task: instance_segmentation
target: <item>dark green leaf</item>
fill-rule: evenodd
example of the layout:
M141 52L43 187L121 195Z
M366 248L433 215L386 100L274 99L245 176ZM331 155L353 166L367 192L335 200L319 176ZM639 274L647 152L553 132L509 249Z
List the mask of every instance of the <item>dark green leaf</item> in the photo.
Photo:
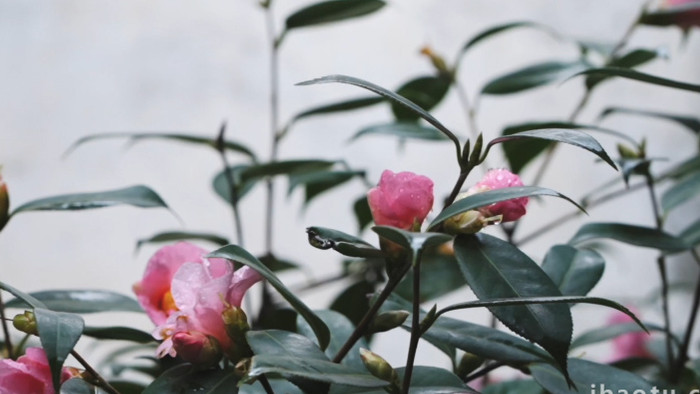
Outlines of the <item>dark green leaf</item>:
M369 135L386 135L395 136L404 139L415 139L431 141L444 141L448 139L443 134L433 127L424 126L414 122L405 122L388 123L366 127L357 132L351 139L351 141L357 140L361 137Z
M292 193L293 189L300 185L304 185L305 189L305 204L307 204L315 197L329 190L345 183L355 177L365 177L365 171L317 171L313 172L300 174L289 174L289 182L288 193Z
M330 359L336 355L353 332L355 327L351 321L341 313L331 310L321 310L315 312L319 316L329 328L331 333L331 339L329 345L325 351L325 355ZM361 338L352 348L347 355L342 361L342 364L360 371L365 371L364 365L360 357L359 348L368 348L367 342ZM297 326L299 333L313 340L313 332L308 324L302 318L297 318Z
M616 113L628 114L658 118L667 120L678 123L696 134L700 133L700 120L696 117L687 116L644 110L633 109L620 107L607 107L599 116L599 120Z
M339 83L348 84L366 89L386 98L409 109L432 125L443 133L454 142L459 152L461 148L461 143L457 137L436 119L417 104L398 94L367 81L361 79L343 75L330 75L327 76L299 83L296 85L310 85L326 83Z
M63 383L60 388L60 394L97 394L96 387L92 385L86 381L80 378L76 378L74 379L70 379Z
M588 64L580 60L571 62L551 61L541 63L525 67L498 77L487 83L482 89L481 93L494 95L509 94L526 90L553 83L562 81L588 68Z
M691 26L700 24L700 4L689 2L685 4L674 6L669 6L650 12L645 12L640 19L639 23L654 26L678 26L684 29L688 29Z
M496 144L519 139L535 139L559 142L570 144L587 150L595 154L614 168L616 169L615 163L608 155L596 139L585 133L579 130L567 129L562 128L560 129L543 129L524 131L496 138L490 141L487 146L487 150L492 146Z
M276 379L270 379L268 376L269 383L272 388L274 393L283 394L305 394L299 388L292 383L286 380L280 378ZM241 394L267 394L267 393L258 380L252 385L244 385L240 387L239 392Z
M700 173L695 173L680 180L680 181L664 192L661 199L661 204L665 215L668 215L671 210L694 198L700 193Z
M17 289L5 283L0 281L0 289L5 290L32 307L33 308L47 308L45 304L32 296Z
M421 277L420 296L421 302L432 300L442 296L465 286L466 282L453 255L445 254L438 252L431 252L429 253L424 253L421 258ZM395 289L396 294L407 299L411 299L413 292L412 287L413 275L409 274L404 279Z
M124 204L138 207L147 208L157 207L168 208L167 204L152 190L145 186L133 186L127 188L101 192L72 194L61 195L34 200L17 207L12 213L12 215L22 212L46 210L73 210L92 209Z
M115 388L121 394L142 394L146 387L142 384L130 381L124 380L110 380L109 382L111 386Z
M368 295L374 294L375 286L367 281L361 280L351 285L341 292L331 304L330 309L338 312L346 316L355 326L359 323L369 308L369 300Z
M419 387L439 387L437 386L459 388L463 390L458 392L470 392L465 390L465 385L459 377L453 373L445 369L441 368L426 366L415 366L412 373L410 385L412 389ZM403 377L405 372L405 368L396 368L396 371L399 376L399 381L403 381Z
M59 312L80 313L91 313L112 311L129 312L143 312L143 310L136 300L118 293L104 290L49 290L31 293L31 296L42 302L44 308ZM27 304L23 302L18 298L12 300L7 303L7 307L22 308L26 308Z
M216 257L223 258L249 266L260 273L300 315L302 315L312 328L318 339L321 348L326 349L330 340L330 333L327 326L300 300L288 289L284 285L269 268L249 253L237 245L228 245L209 254L208 257Z
M569 362L569 374L576 387L571 387L560 373L551 366L546 364L534 364L530 366L530 371L537 382L550 392L560 394L576 393L583 394L591 394L593 386L596 393L603 393L602 387L614 393L629 392L633 390L646 393L650 393L653 387L645 380L638 375L609 366L579 359L571 358Z
M398 244L407 249L411 250L415 253L428 248L440 245L451 240L452 236L442 233L438 233L424 232L420 233L416 232L412 232L388 226L375 226L371 229L380 236Z
M147 387L143 394L160 394L164 393L181 394L234 394L238 393L237 384L239 380L231 371L215 370L199 371L191 364L185 363L176 365L163 373Z
M68 313L56 312L41 308L35 308L34 311L42 347L46 353L51 371L54 386L57 390L60 386L60 380L62 367L67 357L81 336L84 326L84 321L80 316Z
M658 49L654 50L650 49L635 49L621 56L615 58L610 61L607 66L625 68L635 68L659 57L667 57L665 49ZM589 90L605 80L606 76L593 75L586 78L586 86Z
M574 201L560 193L550 189L534 186L523 186L521 187L512 187L492 190L471 195L457 201L442 211L430 224L427 228L432 229L445 220L451 217L467 211L490 205L491 204L516 198L540 195L560 197L570 202L580 209L584 212L586 211Z
M427 76L417 78L410 81L398 88L397 94L420 106L424 110L429 111L435 107L445 96L450 88L451 82L449 78L441 76ZM416 122L420 117L418 114L398 103L392 103L392 111L398 122Z
M385 100L380 97L368 97L366 98L354 99L313 108L300 113L293 117L292 122L311 116L331 113L349 111L367 107L381 103Z
M606 341L627 333L638 332L645 332L645 326L647 330L654 331L664 332L663 327L647 322L643 323L644 327L641 326L635 322L630 322L628 323L613 324L587 331L579 335L572 341L571 348L573 349L579 347Z
M237 199L239 201L253 188L260 179L259 177L246 177L244 172L252 166L245 164L243 165L237 165L229 168L230 174L234 181L234 188ZM228 177L226 171L221 171L217 173L212 181L213 188L216 194L229 203L231 202L231 189Z
M485 234L476 234L469 236L458 236L454 243L455 255L462 271L473 292L482 301L499 298L542 297L561 296L561 292L542 269L526 255L510 243ZM566 359L573 329L570 311L567 304L533 304L525 306L492 307L488 309L512 331L540 345L554 357L562 371L566 372Z
M618 162L625 184L628 185L629 183L629 178L633 175L644 175L648 172L650 164L653 160L651 159L621 158Z
M543 261L542 268L558 287L563 295L586 295L598 282L602 276L605 266L605 261L601 255L594 250L586 249L579 249L566 245L556 245L551 248Z
M264 256L260 256L259 259L262 263L272 271L276 272L298 268L298 264L295 263L288 260L281 259L271 254L269 254Z
M339 21L366 15L381 9L386 3L381 0L355 0L351 1L337 0L330 0L317 3L304 8L287 17L285 24L287 30L314 25Z
M155 340L151 334L140 330L128 327L113 326L111 327L85 327L83 331L83 335L99 339L121 340L125 340L140 343L145 343L154 342Z
M482 394L545 394L543 389L535 380L514 380L510 381L502 382L489 385L482 390Z
M207 241L217 245L222 246L230 243L227 238L214 234L208 233L181 231L174 231L170 232L165 232L159 233L147 238L138 239L136 249L140 249L142 245L152 243L171 242L185 240L196 240Z
M676 165L673 169L669 171L667 176L674 179L680 179L693 173L700 171L700 155L694 155L694 156Z
M681 238L689 247L693 247L697 246L700 242L700 218L690 225L684 230L679 234L679 238Z
M309 243L313 246L320 249L329 249L331 248L344 255L352 257L382 257L381 251L368 243L361 239L337 230L330 229L316 226L305 229L308 235Z
M511 22L489 28L479 33L468 41L461 49L458 58L460 58L472 47L478 43L488 38L498 34L504 32L517 28L526 27L536 28L556 36L560 36L548 26L529 21L518 21L516 22Z
M285 376L308 379L316 381L365 387L381 387L387 385L386 381L381 380L365 372L360 372L345 365L333 363L326 356L317 346L306 337L298 334L277 330L269 330L265 331L248 331L247 336L248 342L255 354L248 375L253 376L269 373L278 373Z
M65 155L69 154L79 146L87 142L100 139L117 138L127 138L133 143L149 139L163 139L205 145L216 149L216 139L202 137L195 135L168 133L105 133L86 136L81 138L77 141L66 151ZM246 147L238 143L230 141L225 141L224 145L226 149L243 154L249 157L254 161L256 160L255 154Z
M368 202L366 195L363 196L356 200L353 205L353 209L358 225L358 232L362 232L373 220L372 214Z
M472 390L467 388L446 387L442 386L431 386L427 387L418 387L410 389L410 394L470 394L474 393L478 394L478 392ZM387 390L374 390L370 391L366 391L358 392L358 394L385 394Z
M605 67L601 68L596 68L588 69L580 72L570 77L572 78L579 75L597 75L607 77L620 77L672 88L700 93L700 85L691 84L679 81L672 80L628 69L615 67Z
M568 243L574 245L597 239L611 239L637 246L657 249L668 252L679 252L688 249L688 245L681 239L659 230L652 228L619 223L589 223L582 226Z

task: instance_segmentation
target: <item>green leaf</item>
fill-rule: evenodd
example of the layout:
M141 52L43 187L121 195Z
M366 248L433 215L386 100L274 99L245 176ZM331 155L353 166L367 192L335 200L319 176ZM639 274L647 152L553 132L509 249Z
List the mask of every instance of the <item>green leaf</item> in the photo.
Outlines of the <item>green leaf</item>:
M298 268L298 264L295 263L288 260L278 258L278 257L272 254L261 256L258 259L267 267L272 271L276 272Z
M290 124L298 120L316 115L320 115L338 112L342 112L354 110L371 106L384 102L384 98L372 96L374 97L369 97L349 100L313 108L302 112L294 116Z
M337 230L315 226L306 229L308 236L309 243L313 246L320 249L332 249L344 255L352 257L381 257L383 252L365 241L361 239Z
M700 4L690 2L689 3L675 6L669 6L650 12L645 12L640 18L639 23L654 26L672 26L676 25L684 29L688 29L691 25L697 25L700 17Z
M89 193L70 194L54 196L31 201L24 204L16 208L12 213L12 215L23 212L47 210L78 210L99 208L123 204L146 208L160 207L164 208L168 208L167 204L163 201L159 195L149 188L145 186L134 186L126 188L108 191Z
M607 77L620 77L635 80L661 86L700 93L700 85L691 84L683 82L668 79L628 69L616 67L604 67L602 68L593 68L582 71L570 77L569 79L579 75L595 75Z
M300 174L289 174L289 180L288 193L290 194L298 185L304 185L305 191L305 204L307 204L315 197L329 190L345 183L355 177L365 177L365 171L317 171L313 172Z
M272 388L274 393L285 394L303 394L305 393L292 383L286 380L280 378L276 379L270 379L268 376L268 380ZM267 394L267 393L258 380L252 385L244 385L240 387L239 392L241 394Z
M301 316L302 315L312 328L318 339L320 346L324 349L328 346L330 339L330 333L328 328L319 317L314 314L310 309L289 290L284 285L269 268L249 253L237 245L228 245L209 254L207 257L213 258L217 257L226 259L249 266L259 272Z
M143 310L136 300L127 296L114 292L102 290L48 290L31 293L31 296L40 301L44 308L59 312L80 313L92 313L112 311L129 312L143 312ZM18 298L12 300L7 303L7 307L20 308L25 308L29 305Z
M297 84L302 86L327 83L342 83L360 87L366 89L390 100L394 103L399 104L410 110L428 122L452 140L456 147L459 153L461 149L461 144L458 138L448 129L436 119L417 104L402 96L370 82L358 78L342 75L331 75L319 78L302 82Z
M465 390L465 385L459 377L453 373L445 369L441 368L426 366L414 366L410 384L411 388L428 387L438 387L438 386L459 388L463 391L458 392L470 392ZM403 377L405 372L405 368L396 368L396 371L400 379L399 381L403 381Z
M10 285L0 281L0 288L12 294L16 297L32 307L33 308L42 308L46 309L48 307L44 303L30 295L19 290Z
M144 331L128 327L115 326L105 327L88 327L90 326L84 328L83 335L98 339L121 340L125 340L140 343L146 343L155 342L155 340L151 334Z
M162 139L204 145L214 148L217 146L217 139L207 138L195 135L168 133L104 133L102 134L96 134L83 137L78 140L68 149L64 155L68 155L79 146L87 142L101 139L124 138L129 139L131 143L134 143L150 139ZM224 147L228 150L244 154L254 161L256 161L255 154L249 149L243 145L232 141L224 141Z
M663 193L661 200L661 204L664 211L664 215L668 215L670 211L677 207L694 198L700 193L700 172L686 177L681 180Z
M493 36L513 29L525 27L535 28L541 30L557 37L560 35L553 30L553 29L545 25L529 21L519 21L515 22L511 22L495 26L487 29L477 34L466 43L462 47L458 56L458 61L471 48L482 41Z
M653 387L647 381L635 374L606 365L599 364L584 360L571 358L569 362L569 374L576 388L571 387L559 372L549 365L536 363L530 366L530 371L537 382L550 392L561 394L575 393L590 394L594 385L596 393L603 393L601 386L614 393L628 392L632 390L650 393Z
M560 128L557 129L543 129L524 131L502 136L494 139L489 142L487 146L487 153L489 148L496 144L519 139L536 139L566 143L572 145L585 149L595 154L611 166L616 169L615 163L608 155L596 139L585 133L579 130Z
M371 229L380 236L398 244L409 250L413 251L414 254L421 250L440 245L451 240L452 236L442 233L438 233L424 232L420 233L407 231L393 227L387 226L375 226Z
M60 379L62 367L66 359L81 336L84 326L84 321L80 316L68 313L56 312L41 308L35 308L34 312L37 324L41 345L45 352L51 369L53 384L57 390L60 386Z
M360 280L345 288L335 299L330 306L330 309L338 312L346 316L355 326L359 323L369 309L369 300L367 296L374 293L375 287L373 284L365 280Z
M535 380L512 380L488 385L482 390L482 394L545 394L543 389Z
M668 120L679 124L696 134L700 134L700 120L696 117L664 113L660 112L644 110L633 109L621 107L607 107L599 116L599 121L613 114L628 114L635 115L658 118Z
M140 249L145 244L154 243L169 242L185 240L200 240L209 242L219 246L223 246L230 243L227 238L215 234L198 232L180 231L173 231L169 232L162 232L147 238L142 238L137 241L136 250Z
M70 379L66 381L61 385L60 390L60 394L96 394L97 392L95 386L80 378Z
M499 298L542 297L561 296L561 292L542 269L533 261L516 247L507 242L486 234L477 234L470 236L458 236L454 243L455 255L462 271L473 292L482 301ZM566 374L566 359L573 329L570 311L567 304L532 304L525 306L492 307L488 308L503 324L516 333L540 345L552 355L562 370Z
M334 357L339 351L355 329L354 324L346 317L341 313L331 310L321 310L315 312L319 316L329 328L331 333L331 337L329 345L325 351L325 355L330 359ZM360 371L366 371L359 353L359 349L369 347L366 341L361 338L352 348L347 355L342 361L342 364ZM313 332L308 324L302 318L297 318L297 326L299 333L313 340Z
M658 49L635 49L621 56L614 58L606 66L625 68L631 69L644 64L659 57L667 57L667 51L662 48ZM605 80L605 76L592 75L586 78L586 86L589 90Z
M570 202L580 209L584 212L586 211L574 201L560 193L550 189L534 186L523 186L521 187L512 187L492 190L468 196L455 202L442 211L430 224L427 228L432 229L445 220L451 217L467 211L472 210L502 201L523 197L540 195L560 197Z
M424 76L412 80L404 84L397 89L397 94L420 106L424 110L429 111L442 101L451 86L451 80L443 76ZM420 117L420 115L398 103L392 103L392 111L398 122L416 122Z
M683 240L689 247L696 247L700 242L700 218L690 225L684 230L679 234L679 238Z
M549 61L528 66L495 78L486 84L481 90L481 94L486 94L497 95L514 93L553 83L560 82L588 68L588 64L581 60L571 62L553 61Z
M685 177L693 173L700 171L700 155L694 155L694 156L680 163L675 166L669 171L667 176L674 179L680 179Z
M192 364L184 363L175 366L164 372L147 387L143 394L179 393L184 394L234 394L238 393L238 389L237 384L239 380L231 371L215 370L198 371Z
M366 15L374 12L384 7L385 2L381 0L355 0L351 1L339 0L330 0L317 3L304 8L287 17L285 24L287 31L296 28L311 26L319 24L335 22Z
M598 282L602 276L605 266L605 261L601 255L594 250L586 249L579 249L566 245L555 245L549 251L545 257L542 266L543 271L550 277L560 290L563 295L586 295Z
M376 125L363 128L351 137L351 141L354 141L362 137L369 135L386 135L395 136L404 139L414 139L430 141L444 141L448 139L445 136L435 128L421 125L414 122L404 122L398 122Z
M478 392L471 390L473 389L465 388L450 387L438 386L418 387L414 388L412 386L410 390L410 394L471 394L473 393L478 394ZM357 394L385 394L387 390L374 390L370 391L362 391Z
M433 300L465 286L466 282L461 272L454 256L433 251L428 251L421 256L421 274L420 298L422 302ZM411 299L413 292L412 284L413 282L413 275L409 274L399 284L395 290L396 294L407 299Z
M306 337L298 334L277 330L268 330L266 331L249 331L246 336L249 344L255 353L248 375L252 377L268 373L277 373L287 377L301 378L316 381L364 387L379 387L386 386L387 382L379 379L365 372L361 372L342 364L332 363L317 346Z
M600 239L610 239L637 246L658 249L667 252L680 252L688 249L688 245L681 239L654 228L618 223L589 223L582 226L568 243L572 245L577 245L591 240Z
M642 327L635 322L613 324L587 331L577 336L572 342L571 347L572 349L609 340L624 334L635 332L645 332L645 328L651 331L665 332L664 328L649 322L644 322Z
M363 195L355 201L353 205L353 209L358 225L358 232L362 232L370 223L372 223L373 219L366 195Z

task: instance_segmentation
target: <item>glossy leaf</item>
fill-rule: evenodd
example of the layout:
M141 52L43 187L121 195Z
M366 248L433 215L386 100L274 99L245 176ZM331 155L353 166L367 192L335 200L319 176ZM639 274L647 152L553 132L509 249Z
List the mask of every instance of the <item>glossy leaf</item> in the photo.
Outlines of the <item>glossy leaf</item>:
M681 179L680 181L664 192L661 199L661 203L665 216L672 210L680 206L686 202L696 197L700 194L700 172L699 172Z
M679 234L679 238L680 238L690 247L696 247L700 242L700 218L690 225Z
M696 117L664 113L660 112L619 107L608 107L599 115L599 119L601 120L613 114L626 114L657 118L671 121L679 124L696 134L700 134L700 120Z
M306 205L315 197L331 189L341 185L356 177L365 177L365 171L318 171L309 173L297 174L290 174L288 191L289 195L297 186L303 185L305 190L305 197L304 201Z
M421 250L440 245L451 240L452 236L442 233L422 232L424 233L411 232L388 226L375 226L371 229L380 236L398 244L409 250L411 250L415 253Z
M588 68L588 64L580 60L571 62L551 61L540 63L525 67L498 77L487 83L482 89L481 94L499 95L515 93L545 85L560 82Z
M215 370L198 371L192 364L184 363L175 366L165 371L144 390L143 394L179 393L186 394L234 394L238 393L238 389L237 384L239 380L231 371Z
M384 98L372 96L374 97L369 97L349 100L317 107L307 110L295 115L291 123L301 119L317 115L322 115L332 113L350 111L371 106L384 102Z
M234 180L234 188L236 196L236 200L239 201L249 192L250 192L260 179L260 177L246 176L246 171L252 166L247 164L231 166L229 169L231 176ZM231 189L228 177L226 171L221 171L217 173L212 181L212 186L216 194L227 202L231 203Z
M274 379L270 379L268 376L268 380L272 389L274 393L285 394L303 394L305 393L292 383L286 380L280 378ZM239 389L239 394L267 394L267 393L258 380L252 385L242 385Z
M84 321L80 316L68 313L56 312L41 308L34 308L34 314L36 319L41 345L45 352L50 366L54 387L56 388L60 387L60 379L62 367L66 359L81 336L84 326Z
M524 186L520 187L512 187L492 190L468 196L455 202L444 210L428 225L429 230L434 228L445 220L451 217L464 212L486 206L498 202L516 198L541 195L544 196L552 196L562 198L570 202L584 212L586 211L574 201L560 193L550 189L534 186Z
M368 295L374 294L375 286L371 283L365 280L360 280L345 288L335 299L331 304L330 309L338 312L346 316L355 326L359 323L369 309L369 300Z
M332 249L344 255L352 257L381 257L383 252L365 241L361 239L337 230L330 229L316 226L305 229L308 235L309 243L313 246L320 249Z
M577 336L572 342L571 347L572 349L613 339L621 335L634 332L645 332L644 328L645 328L650 331L664 332L663 327L647 322L643 323L644 327L641 326L635 322L613 324L587 331Z
M459 388L468 393L464 384L458 376L448 370L441 368L426 366L414 366L410 384L411 388L426 387L452 387ZM403 377L405 372L405 368L396 368L396 371L399 376L399 381L403 381Z
M398 122L375 125L363 128L351 137L352 142L362 137L374 135L385 135L398 137L402 139L414 139L430 141L443 141L448 140L447 137L436 129L428 126L424 126L414 122L402 122Z
M446 95L451 85L451 80L443 76L427 76L414 79L406 83L397 89L397 94L420 106L424 110L429 111L435 107ZM416 122L420 117L418 114L398 103L393 102L392 105L392 111L398 122Z
M482 390L482 394L545 394L544 390L535 380L510 380L512 381L498 382L489 385Z
M78 140L66 151L65 155L69 154L79 146L87 142L104 139L123 138L127 138L132 143L138 142L151 139L168 140L204 145L216 148L217 144L217 140L196 135L169 133L105 133L101 134L96 134L83 137ZM228 150L244 154L254 161L256 160L255 154L249 149L243 145L232 141L224 141L224 147Z
M447 387L441 386L428 386L426 387L417 387L415 388L411 387L410 394L470 394L474 393L477 394L479 393L468 388ZM387 390L374 390L370 391L366 391L358 392L358 394L385 394Z
M455 255L462 271L472 290L481 301L500 298L541 297L561 296L561 292L542 269L526 255L510 243L491 236L479 233L471 236L458 236L454 243ZM573 329L570 311L567 304L533 304L525 306L489 307L489 310L507 327L518 334L540 345L551 354L565 373L567 355Z
M55 211L92 209L126 204L138 207L147 208L159 207L168 208L167 204L152 190L145 186L133 186L127 188L101 192L70 194L54 196L31 201L24 204L16 208L12 213L12 215L23 212L49 210Z
M373 219L369 205L366 195L365 195L357 199L353 205L353 209L358 226L358 232L362 232L370 223L372 223Z
M80 378L75 379L70 379L66 381L61 385L60 390L60 394L97 394L96 387L92 385L85 380Z
M662 49L658 49L654 50L650 49L635 49L621 56L617 57L607 65L611 67L634 68L644 64L659 57L667 57L666 50ZM592 75L586 78L586 86L589 90L605 80L605 76Z
M420 298L421 302L433 300L465 286L466 282L453 255L445 254L439 252L427 252L422 255L421 260L421 283L420 290L421 294ZM412 287L413 279L413 275L409 274L398 285L395 290L396 294L407 299L411 299L413 292Z
M329 345L325 350L325 354L330 360L335 356L355 329L354 324L346 317L342 314L332 310L321 310L315 312L319 316L329 328L331 333L331 337ZM352 348L348 353L346 357L342 360L342 364L360 371L365 371L364 365L360 357L359 349L369 347L366 341L361 338ZM313 340L313 332L308 324L302 318L297 318L297 326L299 333Z
M662 231L653 228L619 223L589 223L582 226L568 243L571 245L578 245L588 241L599 239L610 239L637 246L658 249L667 252L679 252L688 249L688 247L683 240Z
M258 257L261 262L272 271L276 272L293 269L297 269L299 266L295 263L288 260L283 259L271 254Z
M678 26L684 29L688 29L691 25L698 25L700 18L700 4L689 2L685 4L674 6L669 6L650 12L645 12L641 17L639 22L642 24L656 26Z
M611 166L616 169L614 161L609 157L607 153L598 142L598 141L589 135L579 130L560 128L562 129L543 129L524 131L502 136L494 139L489 142L487 146L487 151L493 145L519 139L535 139L567 143L584 149L595 154Z
M346 365L333 363L315 344L305 336L280 330L268 330L264 331L249 331L246 336L249 344L255 353L248 375L252 377L268 373L276 373L288 377L308 379L315 381L364 387L381 387L387 385L386 381L378 379L366 372L359 371Z
M390 100L394 103L400 104L425 120L439 130L454 142L458 150L461 149L461 144L458 138L448 129L436 119L417 104L406 98L400 95L370 82L358 78L342 75L331 75L303 82L296 84L301 86L328 83L342 83L364 88Z
M605 266L605 261L601 255L594 250L586 249L579 249L566 245L555 245L549 251L543 261L542 268L560 290L563 295L583 296L587 294L598 282L602 276Z
M575 393L590 394L592 385L596 388L596 392L600 392L602 386L614 393L625 392L633 390L648 393L652 392L652 385L638 375L609 366L580 359L572 358L569 362L569 374L576 388L570 386L560 373L551 366L546 364L534 364L530 366L530 371L537 382L550 392L561 394Z
M601 68L595 68L584 70L571 77L574 77L580 75L596 75L606 77L620 77L625 78L660 86L700 93L700 85L698 85L672 80L656 76L628 69L616 67L605 67Z
M10 285L0 281L0 288L10 293L27 304L34 308L42 308L46 309L47 308L45 304L39 300L32 296L17 289Z
M529 21L519 21L515 22L511 22L491 27L479 33L473 37L463 45L458 56L458 60L472 47L488 38L514 29L526 27L539 29L556 36L560 36L552 29L545 25Z
M142 238L137 241L136 250L140 249L144 244L168 242L187 240L191 240L206 241L219 246L223 246L230 243L227 238L215 234L198 232L180 231L172 231L170 232L162 232L147 238Z
M675 166L667 173L669 178L680 179L693 173L700 171L700 155L694 155L694 156L680 163Z
M381 0L355 0L351 1L337 0L329 0L310 5L300 10L287 17L285 24L287 30L298 28L339 21L366 15L374 12L382 8L386 3Z
M259 272L282 296L309 324L312 328L317 338L322 349L326 348L330 340L330 333L328 328L319 317L314 314L310 309L289 290L284 285L269 268L249 253L237 245L228 245L209 254L207 257L214 257L223 258L249 266Z
M30 295L43 303L44 308L59 312L80 313L92 313L113 311L128 312L143 312L143 310L135 299L115 292L103 290L48 290L31 293ZM21 308L25 308L29 305L18 299L13 299L7 303L7 307Z
M98 339L123 340L141 343L146 343L155 342L155 340L150 333L140 330L128 327L115 326L105 327L88 327L90 326L84 328L83 335Z

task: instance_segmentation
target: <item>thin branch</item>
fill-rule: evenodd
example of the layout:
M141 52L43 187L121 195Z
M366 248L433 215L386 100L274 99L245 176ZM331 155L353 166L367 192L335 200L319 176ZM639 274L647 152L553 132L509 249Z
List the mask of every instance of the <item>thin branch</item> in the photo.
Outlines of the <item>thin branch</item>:
M692 337L698 313L698 309L700 308L700 276L696 285L692 306L690 311L690 315L683 340L681 344L677 360L675 366L671 371L671 381L675 380L682 370L685 363L688 359L688 350ZM692 252L696 262L700 263L700 257L694 249Z
M501 362L495 362L486 366L470 375L466 376L463 380L465 383L469 383L471 381L479 378L488 374L492 371L496 369L506 365L505 363Z
M220 155L223 164L225 177L229 188L230 205L232 209L233 220L237 239L237 244L242 247L244 247L244 243L243 230L238 206L239 198L235 180L226 156L225 147L225 140L226 122L221 127L219 134L216 141L216 148Z
M418 343L421 335L420 320L420 251L417 251L413 266L413 293L412 320L411 333L407 358L404 373L404 378L402 386L402 390L403 394L408 394L410 387L413 369Z
M274 394L274 391L267 378L265 375L260 375L258 378L266 393L269 394Z
M13 348L11 340L7 323L8 320L5 315L5 307L4 303L2 299L2 293L0 290L0 318L4 335L5 341L5 346L7 350L9 359L13 357Z
M71 350L70 354L84 367L86 371L90 373L95 379L100 387L101 387L106 391L111 394L120 394L118 390L117 390L106 381L93 367L74 350Z

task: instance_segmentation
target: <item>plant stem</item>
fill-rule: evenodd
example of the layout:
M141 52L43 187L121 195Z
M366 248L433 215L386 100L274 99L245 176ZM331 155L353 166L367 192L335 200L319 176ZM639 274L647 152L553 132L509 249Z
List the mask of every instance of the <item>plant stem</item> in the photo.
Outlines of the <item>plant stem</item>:
M7 324L7 320L5 314L5 307L4 303L2 299L2 293L0 290L0 319L2 322L2 327L5 340L5 346L7 350L8 356L11 360L13 357L13 349L9 332L9 329Z
M410 386L414 362L418 344L421 335L420 322L420 251L417 250L414 264L412 264L413 268L413 296L412 325L407 359L404 372L404 378L402 386L402 390L403 394L408 394Z
M271 386L269 382L269 381L265 375L260 375L258 379L263 387L266 393L269 394L274 394L274 391Z
M106 391L111 394L120 394L118 390L117 390L106 381L93 367L74 350L71 350L70 354L84 367L86 371L90 373L96 380L99 386L103 388Z
M675 368L672 368L670 372L670 378L671 382L676 382L680 376L682 368L688 359L688 350L692 337L700 303L700 276L696 285L692 306L690 312L690 316L687 325L683 340L680 346L678 357L675 364ZM700 257L694 249L692 252L696 262L700 263Z
M233 220L237 239L237 244L242 247L244 247L244 242L242 225L238 208L238 194L235 180L226 156L225 147L225 138L226 124L224 123L221 128L217 140L217 144L216 148L220 155L224 168L224 172L229 188L230 205L232 209Z
M480 377L485 376L492 371L506 364L502 362L495 362L486 366L470 375L466 376L463 380L466 384L467 383Z
M473 107L463 86L454 78L454 84L458 93L458 97L464 110L469 126L471 136L476 140L479 134L479 130L476 118L476 113L477 109L475 104ZM483 164L488 168L490 168L486 158L484 158ZM468 155L468 152L463 153Z
M278 54L279 50L278 39L275 32L274 19L272 11L272 7L267 7L265 10L267 33L271 44L270 51L270 62L269 66L270 78L270 129L272 138L270 156L270 162L276 161L278 154L279 137L278 133L279 103L278 90L279 92L279 65ZM265 235L265 247L267 254L271 254L273 242L273 225L274 203L274 183L272 178L267 178L267 185Z

